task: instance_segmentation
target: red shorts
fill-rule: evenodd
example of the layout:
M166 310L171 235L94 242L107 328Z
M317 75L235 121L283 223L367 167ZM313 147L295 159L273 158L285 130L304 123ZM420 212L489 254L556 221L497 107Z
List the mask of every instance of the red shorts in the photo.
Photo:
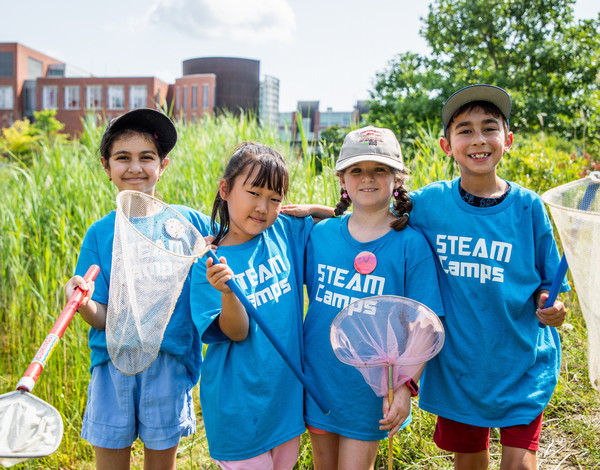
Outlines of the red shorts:
M433 440L440 449L455 453L477 453L489 449L490 428L474 426L447 419L442 417L438 417ZM543 412L530 425L519 425L500 428L500 445L519 448L535 451L538 451L543 416Z
M316 434L328 434L328 431L322 430L318 428L316 428L307 424L305 426L307 429L309 431Z

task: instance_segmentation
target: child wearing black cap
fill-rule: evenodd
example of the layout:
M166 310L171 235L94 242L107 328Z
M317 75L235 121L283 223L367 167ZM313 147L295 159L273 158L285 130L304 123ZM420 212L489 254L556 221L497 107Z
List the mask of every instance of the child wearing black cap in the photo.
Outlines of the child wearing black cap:
M513 144L513 134L508 130L511 102L508 92L495 86L480 84L460 89L446 101L442 113L445 134L440 143L444 153L454 158L460 169L460 178L433 183L410 194L413 205L409 224L423 233L437 256L437 265L445 314L442 318L446 334L445 344L440 354L429 362L421 379L420 408L438 415L434 439L439 448L455 453L455 469L483 469L489 466L489 438L491 426L500 428L502 451L502 468L520 468L535 469L543 413L557 384L560 364L560 340L555 328L563 323L567 311L559 300L547 309L543 307L559 263L559 257L550 222L541 198L533 192L499 177L496 171L498 163ZM561 290L570 290L565 280ZM550 327L539 328L538 321Z
M189 280L185 281L183 288L164 334L157 359L145 370L135 375L126 375L118 371L111 362L107 349L105 326L110 283L113 243L116 213L113 211L90 226L83 241L76 268L76 275L67 282L65 289L68 298L77 286L88 292L79 309L80 314L90 326L89 345L91 352L91 380L88 389L88 400L83 421L82 436L95 447L97 469L129 469L131 445L139 435L145 447L145 468L174 469L178 444L181 437L194 433L196 424L191 392L199 377L201 361L201 344L191 319L189 300ZM100 159L106 173L119 191L134 190L153 196L156 185L169 162L168 155L177 141L177 132L171 120L160 111L145 108L130 111L112 120L103 135L100 146ZM205 236L210 232L210 217L184 206L173 206ZM101 269L95 283L86 284L81 276L91 264L99 265Z

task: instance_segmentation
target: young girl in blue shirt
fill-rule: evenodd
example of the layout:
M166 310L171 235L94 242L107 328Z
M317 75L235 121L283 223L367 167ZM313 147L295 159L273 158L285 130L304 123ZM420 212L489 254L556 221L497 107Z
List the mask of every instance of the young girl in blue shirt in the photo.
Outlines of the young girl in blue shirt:
M411 206L403 181L405 174L399 142L390 130L369 126L351 132L346 136L336 165L341 187L341 199L336 209L336 216L315 224L307 246L306 284L308 289L309 303L304 326L304 371L332 408L331 413L324 415L310 396L305 395L305 421L309 429L315 470L352 469L373 469L380 440L393 434L410 423L410 398L418 392L417 383L420 374L410 377L395 390L392 406L388 406L388 398L377 397L357 369L338 360L333 352L330 341L330 326L336 315L351 302L365 297L377 295L396 295L411 298L426 305L439 315L443 314L433 255L424 237L407 225ZM351 205L353 210L352 214L343 214ZM390 211L390 200L395 203ZM369 258L371 263L360 263Z
M312 217L296 218L279 213L288 189L289 177L285 161L279 153L265 145L249 142L240 145L233 154L220 181L212 212L212 221L219 219L220 227L214 242L222 264L198 263L192 269L191 304L192 316L201 340L208 345L204 358L200 391L202 413L211 457L224 469L291 469L297 461L301 433L305 431L303 416L303 386L226 284L233 277L295 362L300 365L302 352L303 288L304 251L313 223Z
M177 449L180 438L195 433L195 417L192 399L192 390L200 375L201 345L191 319L189 303L189 277L186 281L166 329L157 358L147 369L132 376L123 374L114 367L108 355L105 330L107 305L109 297L113 243L116 213L113 211L90 226L85 236L80 252L74 277L64 286L68 298L77 286L88 291L79 309L80 314L91 326L89 334L89 346L91 350L91 379L88 389L88 399L82 427L82 437L95 446L96 468L109 470L128 469L130 465L131 446L138 436L144 444L144 468L175 469ZM161 112L151 109L136 109L113 119L103 135L100 148L101 162L107 175L119 191L132 190L154 195L156 185L169 162L168 154L177 142L177 132L171 120ZM210 221L207 216L184 206L173 206L205 236L209 233ZM100 273L95 281L87 285L81 276L92 263L100 266Z

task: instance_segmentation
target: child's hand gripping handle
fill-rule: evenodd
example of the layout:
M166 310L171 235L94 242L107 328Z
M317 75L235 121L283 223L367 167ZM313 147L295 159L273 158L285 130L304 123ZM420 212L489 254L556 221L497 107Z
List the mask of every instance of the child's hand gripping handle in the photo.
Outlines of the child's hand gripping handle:
M564 253L559 264L556 275L553 281L552 285L545 303L543 308L548 308L554 305L554 301L555 302L562 284L568 269L568 264ZM546 325L538 321L539 328L545 328Z
M54 349L62 337L74 315L85 296L85 292L78 288L76 288L54 325L28 367L25 373L17 385L17 390L32 391L38 379ZM83 278L88 282L93 281L97 276L100 270L99 266L92 264Z
M258 325L281 356L288 365L307 391L315 401L324 414L328 414L330 410L311 383L307 381L307 379L302 372L297 364L293 360L280 342L273 334L260 315L255 307L247 298L233 278L227 284L244 307L247 313ZM213 261L214 264L219 264L220 262L218 258L212 250L208 250L207 254Z

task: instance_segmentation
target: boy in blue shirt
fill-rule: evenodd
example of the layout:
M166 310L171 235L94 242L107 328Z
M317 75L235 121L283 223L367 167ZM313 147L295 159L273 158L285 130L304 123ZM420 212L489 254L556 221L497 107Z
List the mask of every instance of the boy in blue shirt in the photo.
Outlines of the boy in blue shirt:
M567 310L559 300L547 309L543 307L559 263L559 257L550 222L541 198L533 192L500 178L496 171L499 161L512 146L513 134L508 129L512 101L505 90L491 85L472 85L457 91L445 103L442 112L445 136L439 141L443 151L454 158L460 169L460 177L452 181L436 182L412 193L413 209L410 215L410 224L424 233L436 255L445 316L441 318L446 332L446 341L441 353L429 362L421 379L420 408L439 415L433 440L440 448L454 453L456 469L486 469L489 464L489 438L491 426L500 428L502 451L502 468L535 469L543 413L557 384L560 365L560 341L555 327L563 324ZM539 328L538 321L550 327ZM561 290L569 290L565 281Z

